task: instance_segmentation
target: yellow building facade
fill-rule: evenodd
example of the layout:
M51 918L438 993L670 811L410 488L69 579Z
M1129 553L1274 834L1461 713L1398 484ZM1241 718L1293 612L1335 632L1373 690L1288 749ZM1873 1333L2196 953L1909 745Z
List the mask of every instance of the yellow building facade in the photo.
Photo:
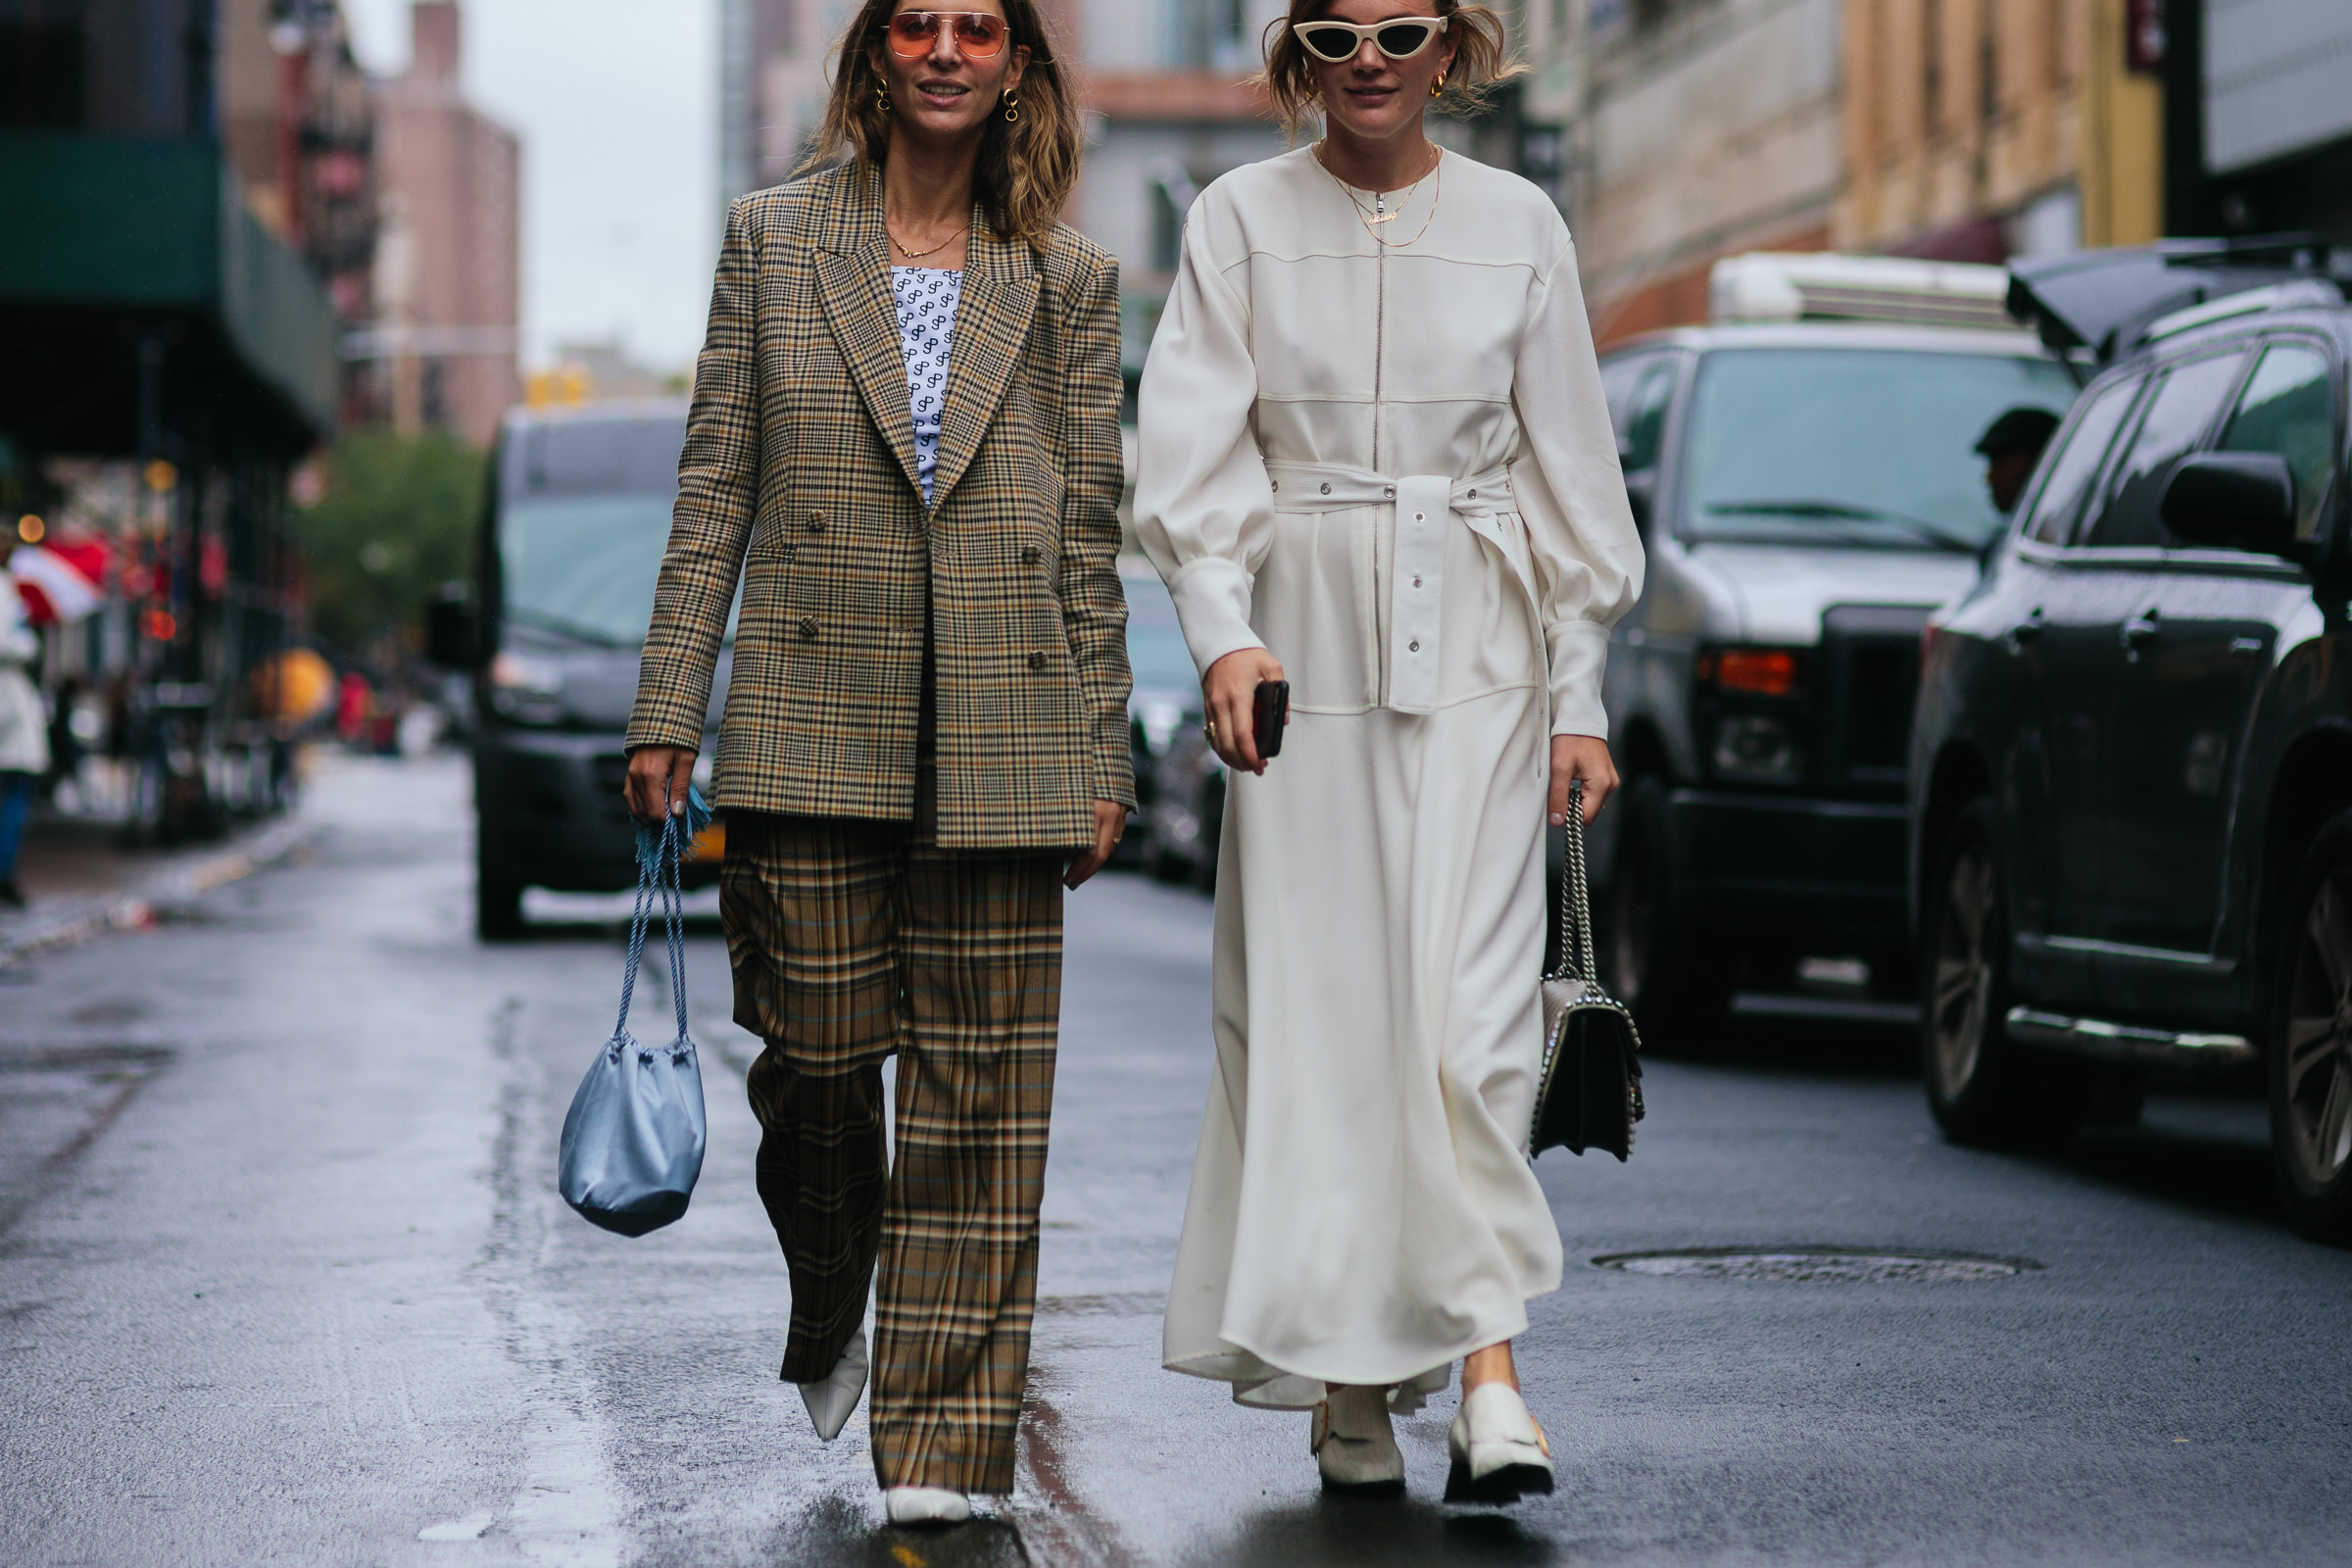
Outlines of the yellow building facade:
M1991 262L2017 250L2146 243L2164 232L2164 100L2161 79L2161 7L2148 0L1846 0L1842 25L1844 186L1833 222L1835 245L1852 251L1895 250Z

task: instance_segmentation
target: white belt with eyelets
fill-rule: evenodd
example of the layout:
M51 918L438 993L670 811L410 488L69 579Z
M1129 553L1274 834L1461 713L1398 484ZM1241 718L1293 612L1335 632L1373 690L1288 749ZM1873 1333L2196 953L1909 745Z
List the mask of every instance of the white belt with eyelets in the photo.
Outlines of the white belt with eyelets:
M1349 466L1272 461L1266 464L1278 513L1386 506L1378 556L1387 564L1388 600L1382 655L1384 707L1406 713L1428 713L1437 710L1446 529L1455 518L1494 546L1533 598L1533 587L1504 539L1503 515L1516 513L1508 474L1500 468L1460 481L1442 475L1388 476Z

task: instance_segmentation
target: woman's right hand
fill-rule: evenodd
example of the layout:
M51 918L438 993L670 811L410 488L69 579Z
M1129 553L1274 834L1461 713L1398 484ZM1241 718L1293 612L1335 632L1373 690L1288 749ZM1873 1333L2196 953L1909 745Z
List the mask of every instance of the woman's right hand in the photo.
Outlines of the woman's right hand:
M624 785L624 800L633 818L648 826L660 826L665 816L683 808L689 792L698 753L692 749L656 745L639 746L629 754Z
M1201 680L1208 738L1217 756L1231 767L1262 776L1267 762L1257 754L1254 735L1256 690L1262 682L1284 680L1283 664L1265 648L1235 650L1214 662Z

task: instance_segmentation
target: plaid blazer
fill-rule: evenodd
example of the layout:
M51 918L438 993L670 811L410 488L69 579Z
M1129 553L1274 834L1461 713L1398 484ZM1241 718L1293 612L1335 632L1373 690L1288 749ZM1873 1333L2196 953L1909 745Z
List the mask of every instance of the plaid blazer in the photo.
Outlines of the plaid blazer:
M701 747L714 662L740 576L742 608L715 763L714 802L719 808L840 817L911 819L927 616L933 644L939 844L956 849L1091 845L1094 800L1133 805L1124 598L1115 564L1122 471L1117 270L1113 258L1064 225L1044 251L996 237L976 210L953 338L931 509L921 499L877 172L856 162L741 198L730 209L692 402L671 532L661 570L627 744Z

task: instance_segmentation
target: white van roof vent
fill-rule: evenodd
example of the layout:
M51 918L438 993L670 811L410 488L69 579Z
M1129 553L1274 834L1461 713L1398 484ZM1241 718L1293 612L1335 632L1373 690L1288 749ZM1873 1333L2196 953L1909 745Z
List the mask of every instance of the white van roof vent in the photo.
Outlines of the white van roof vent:
M2015 329L2005 306L2009 280L2006 269L1979 265L1841 254L1754 252L1722 259L1710 270L1709 318L1716 322L1848 320L1940 325L1973 328Z

